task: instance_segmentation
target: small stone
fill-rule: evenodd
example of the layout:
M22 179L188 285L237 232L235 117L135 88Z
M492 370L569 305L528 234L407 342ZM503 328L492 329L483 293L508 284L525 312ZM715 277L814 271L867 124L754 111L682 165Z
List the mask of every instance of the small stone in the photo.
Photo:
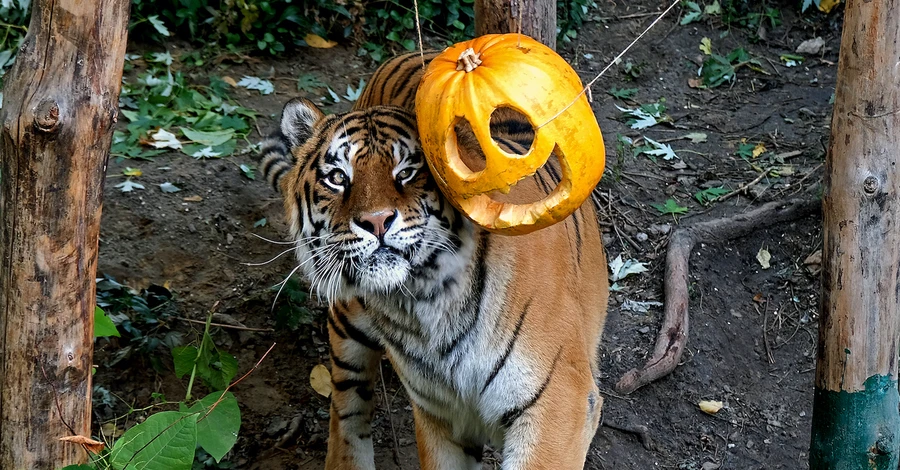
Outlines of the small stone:
M191 233L195 233L197 232L196 228L193 224L189 224L188 227L189 232Z
M640 232L636 234L635 237L638 241L643 242L647 241L649 237L648 236L647 234L643 232Z
M226 236L226 244L229 245L233 242L234 238L232 234L228 233Z
M705 462L701 467L702 470L716 470L720 468L720 465L712 462Z
M824 39L820 37L815 38L804 41L797 47L796 52L797 54L810 55L816 55L820 54L825 45Z
M753 448L755 444L754 441L750 440L748 440L746 444L746 448L748 449L752 449Z
M668 234L671 230L671 224L654 224L649 226L649 230L653 233L660 235L664 235Z
M648 327L643 327L638 330L640 332L638 333L646 334L650 332L650 328Z
M266 434L270 436L275 436L281 434L287 427L289 423L286 419L278 417L266 428Z

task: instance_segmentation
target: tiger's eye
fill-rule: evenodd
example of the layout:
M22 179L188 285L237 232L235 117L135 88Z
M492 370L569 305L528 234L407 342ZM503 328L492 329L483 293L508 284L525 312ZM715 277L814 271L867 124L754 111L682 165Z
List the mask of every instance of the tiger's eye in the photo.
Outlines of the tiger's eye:
M414 168L405 168L397 173L397 177L398 181L402 181L407 179L412 176L414 172Z
M347 175L343 171L339 170L334 170L327 175L328 182L336 186L343 186L347 179Z

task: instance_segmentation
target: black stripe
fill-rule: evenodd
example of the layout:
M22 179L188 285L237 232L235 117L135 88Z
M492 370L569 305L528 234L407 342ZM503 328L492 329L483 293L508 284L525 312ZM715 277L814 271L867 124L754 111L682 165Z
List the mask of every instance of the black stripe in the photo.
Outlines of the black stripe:
M405 70L404 70L402 75L398 76L395 75L393 82L395 85L390 91L390 96L395 96L397 91L403 87L409 86L408 85L409 80L418 72L421 72L423 68L414 66L413 67L409 67Z
M491 384L505 364L509 357L520 334L520 331L527 313L531 305L533 299L529 299L522 310L513 331L512 337L507 345L503 355L499 361L495 365L488 379L484 385L480 393L483 394Z
M576 263L580 266L582 251L582 238L580 232L579 210L576 210L571 216L574 232L575 232L576 250L577 257L576 258Z
M383 348L377 342L365 333L353 325L349 321L343 313L335 311L335 323L340 325L350 338L363 346L373 350L379 350Z
M501 418L501 425L508 428L526 411L538 401L546 389L553 374L563 348L561 346L554 359L553 363L550 370L541 386L532 398L527 402L521 406L512 409L506 412Z
M544 191L546 195L549 195L552 191L549 184L545 180L542 176L540 170L533 175L538 183L543 191Z
M360 416L364 415L362 411L351 411L353 412L341 413L337 413L338 419L340 420L344 420L353 417Z
M354 365L347 362L332 354L331 358L333 366L336 366L341 369L356 373L361 373L365 370L364 367Z
M279 184L281 179L284 175L286 173L290 170L290 166L285 165L281 167L275 172L271 174L268 178L274 190L280 191L280 187Z
M347 339L347 334L337 325L332 317L332 315L327 315L327 320L328 324L332 327L336 334L342 339Z
M554 183L554 186L558 186L561 181L561 178L556 168L555 167L553 162L549 161L542 167L547 170L551 177Z
M355 387L364 388L368 386L368 381L360 379L347 379L343 380L337 381L332 381L335 391L343 392Z
M471 284L475 285L475 290L469 295L463 308L462 314L469 316L471 319L462 332L445 347L439 352L443 358L452 353L459 344L474 331L479 319L481 307L481 303L487 280L485 259L488 249L489 238L483 235L479 241L479 245L475 259L479 260L477 266L477 270ZM470 306L474 307L470 315L468 311Z

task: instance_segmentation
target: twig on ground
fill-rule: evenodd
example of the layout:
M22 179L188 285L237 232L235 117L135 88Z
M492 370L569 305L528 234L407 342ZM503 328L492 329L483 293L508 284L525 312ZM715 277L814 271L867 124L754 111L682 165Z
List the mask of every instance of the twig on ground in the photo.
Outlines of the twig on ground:
M699 242L723 241L743 236L755 230L802 217L819 211L822 204L815 198L796 198L791 200L771 202L745 213L726 218L697 223L674 230L670 238L666 260L664 321L658 334L652 357L641 369L633 369L624 375L616 385L617 392L627 394L671 372L678 364L685 349L689 324L688 305L689 301L688 288L689 260L692 249Z
M655 445L650 436L650 432L646 426L629 424L622 425L605 420L600 425L620 432L635 435L641 443L645 449L651 451L655 450Z
M764 306L763 317L763 327L762 329L763 333L764 345L767 357L767 359L770 364L774 364L775 362L769 343L767 330L768 326L768 306L769 302L767 298ZM757 311L759 315L759 309L757 305L753 305Z
M276 331L272 328L255 328L237 325L232 325L220 323L215 323L211 322L210 325L213 326L229 329L249 331L262 332L273 332ZM193 323L206 325L205 321L198 320L175 316L172 317L172 318L183 321Z
M771 166L763 170L763 172L750 182L743 185L737 189L720 197L715 198L710 201L710 203L716 202L720 202L726 200L739 193L746 192L747 188L748 189L756 184L769 174L769 173L774 167Z

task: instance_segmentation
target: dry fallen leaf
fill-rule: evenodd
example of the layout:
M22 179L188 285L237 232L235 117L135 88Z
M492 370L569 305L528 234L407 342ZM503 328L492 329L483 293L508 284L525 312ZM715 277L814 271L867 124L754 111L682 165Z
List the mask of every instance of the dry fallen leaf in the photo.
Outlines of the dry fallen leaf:
M752 152L753 159L754 158L755 158L762 154L762 153L766 152L766 148L764 144L760 142L754 148Z
M771 254L764 248L761 248L758 252L756 256L757 261L758 261L763 269L769 269L770 267Z
M316 392L325 397L329 397L333 390L332 386L331 375L326 366L320 364L315 366L310 374L310 384Z
M837 5L840 4L840 0L822 0L819 4L819 8L821 12L828 13Z
M714 414L721 410L724 406L723 402L719 401L709 401L705 400L698 403L701 410L706 413L710 414Z
M105 448L105 443L80 435L70 436L61 437L59 440L83 446L89 453L98 454Z
M221 78L223 79L222 80L228 84L233 87L237 87L237 81L231 77L229 76L225 76Z
M309 33L303 38L309 46L315 48L331 48L337 45L337 42L327 40L315 34Z
M691 88L701 88L702 86L702 79L700 78L692 78L688 80L688 86Z
M195 196L191 196L183 198L184 201L189 202L200 202L204 199L202 197L198 195L193 195Z

